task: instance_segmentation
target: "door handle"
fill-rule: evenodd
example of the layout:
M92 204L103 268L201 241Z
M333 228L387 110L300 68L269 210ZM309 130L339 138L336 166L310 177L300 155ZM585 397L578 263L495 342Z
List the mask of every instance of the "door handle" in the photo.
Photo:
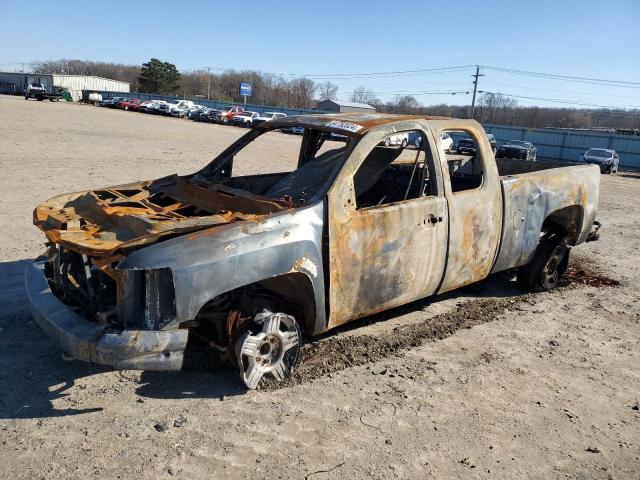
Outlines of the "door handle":
M426 223L428 223L435 224L443 221L443 217L442 216L438 216L431 214L430 214L426 221Z

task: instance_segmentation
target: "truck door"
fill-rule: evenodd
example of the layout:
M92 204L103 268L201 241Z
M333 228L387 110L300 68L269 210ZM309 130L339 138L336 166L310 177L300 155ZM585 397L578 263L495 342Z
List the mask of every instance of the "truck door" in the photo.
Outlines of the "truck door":
M372 130L355 147L328 193L329 277L329 328L430 295L437 289L443 275L446 255L447 215L446 200L444 196L442 174L436 164L438 157L433 155L434 141L414 122L404 122L415 128L402 131L387 127Z
M431 122L434 137L439 139L444 131L456 139L471 138L475 145L475 152L464 154L449 154L439 147L438 151L444 178L444 190L448 205L449 219L448 257L444 278L438 292L444 292L482 280L489 274L497 254L502 226L502 196L498 170L484 130L479 125L444 120Z

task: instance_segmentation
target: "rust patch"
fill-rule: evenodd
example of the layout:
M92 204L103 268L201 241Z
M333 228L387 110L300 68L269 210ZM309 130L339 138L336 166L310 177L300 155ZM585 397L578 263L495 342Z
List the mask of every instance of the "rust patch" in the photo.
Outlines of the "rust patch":
M124 186L57 196L47 201L35 208L33 218L34 224L44 231L49 241L93 257L110 257L120 249L148 244L165 235L190 232L206 229L204 233L194 234L191 238L212 233L210 228L238 221L257 220L292 207L289 203L260 197L219 185L205 186L192 184L180 177L174 176L167 179L160 179L156 185L152 182L140 182Z

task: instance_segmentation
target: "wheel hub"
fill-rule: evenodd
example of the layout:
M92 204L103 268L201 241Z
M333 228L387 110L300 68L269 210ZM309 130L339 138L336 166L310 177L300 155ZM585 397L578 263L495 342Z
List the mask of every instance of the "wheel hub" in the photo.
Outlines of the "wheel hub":
M256 332L247 331L239 337L236 343L236 354L242 380L248 388L255 389L264 375L269 374L277 380L283 380L291 373L292 369L297 363L299 356L301 337L297 323L294 318L288 315L265 310L259 314L254 319L260 330Z

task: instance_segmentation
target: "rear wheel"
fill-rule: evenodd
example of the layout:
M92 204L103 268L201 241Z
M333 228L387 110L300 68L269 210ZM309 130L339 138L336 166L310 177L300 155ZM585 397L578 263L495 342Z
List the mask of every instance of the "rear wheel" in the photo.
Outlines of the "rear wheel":
M235 346L236 359L240 372L241 379L249 389L257 388L264 376L268 375L278 381L282 381L291 375L292 371L299 364L302 339L300 327L293 316L265 309L256 315L253 320L244 323L240 326L236 335Z
M539 292L551 290L557 286L561 277L567 269L570 249L563 240L556 236L552 236L539 244L533 259L530 263L520 268L517 275L517 281L520 287L531 292Z

